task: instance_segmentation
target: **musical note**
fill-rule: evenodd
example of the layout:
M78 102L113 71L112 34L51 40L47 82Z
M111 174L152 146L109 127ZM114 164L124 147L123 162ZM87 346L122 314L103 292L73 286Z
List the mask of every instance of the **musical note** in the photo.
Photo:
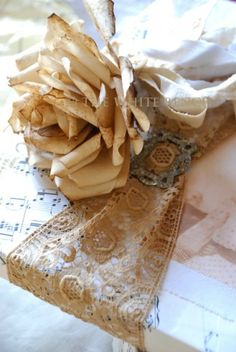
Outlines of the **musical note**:
M218 334L213 332L214 331L211 331L205 336L204 341L204 352L214 352L218 351L216 350L218 341L217 340L219 336Z
M0 223L0 235L5 236L12 237L16 231L17 232L19 229L19 225L21 225L17 222L10 223L3 220Z
M19 210L24 207L25 203L25 198L10 197L5 203L6 208L10 209L8 210L12 210L16 211Z
M31 233L42 225L43 225L44 222L42 221L36 220L32 220L29 224L25 225L25 234L27 234L27 235Z
M143 38L141 39L145 39L147 35L148 31L146 30L144 30L143 34Z

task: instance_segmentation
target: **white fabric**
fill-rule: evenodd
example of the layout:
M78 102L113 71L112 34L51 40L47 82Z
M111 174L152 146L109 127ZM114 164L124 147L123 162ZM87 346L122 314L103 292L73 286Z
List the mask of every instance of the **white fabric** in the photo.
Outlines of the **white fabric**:
M204 1L196 0L191 3L192 8L186 8L184 2L167 0L167 1L156 0L138 19L130 24L121 35L120 40L123 44L121 50L122 55L129 53L133 55L139 54L143 59L146 58L150 66L162 66L172 69L187 79L192 86L197 89L199 98L207 99L208 108L213 108L222 104L227 100L236 101L236 27L232 17L236 18L236 3L223 0L212 1L206 0ZM212 84L212 80L217 80L217 83ZM130 34L127 39L127 30ZM228 76L230 78L225 81Z
M38 299L31 294L13 285L9 284L6 280L0 279L0 312L1 316L0 323L0 352L49 352L53 351L58 352L112 352L112 337L96 327L85 323L61 311L56 307L48 304Z
M207 78L223 76L235 73L236 61L236 51L235 47L236 39L236 34L235 22L232 18L236 16L236 3L223 0L213 1L215 0L197 0L189 2L190 9L184 7L186 5L183 1L161 0L155 0L137 20L131 23L129 28L125 28L122 38L125 38L125 50L135 52L144 51L149 57L174 63L178 71L186 77L197 78ZM127 39L127 30L130 33Z

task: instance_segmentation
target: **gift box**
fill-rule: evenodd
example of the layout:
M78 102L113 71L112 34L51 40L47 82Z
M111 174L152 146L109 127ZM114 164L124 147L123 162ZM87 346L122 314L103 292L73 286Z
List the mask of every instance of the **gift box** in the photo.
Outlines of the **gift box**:
M175 251L160 292L145 323L144 329L145 343L148 351L167 351L171 349L178 351L201 351L205 350L220 351L234 351L236 326L235 315L236 308L235 301L236 293L235 256L234 252L235 242L235 202L234 198L235 188L234 151L236 140L233 136L193 166L188 178L186 197L187 206L184 215L183 230L180 235ZM37 219L42 214L43 204L46 208L53 205L53 199L48 197L41 200L37 199L34 215ZM122 341L115 341L114 346L114 351L131 351L133 347ZM19 169L14 169L6 172L8 177L19 180ZM32 190L45 186L45 180L39 177ZM23 182L20 188L22 192L26 192L26 186ZM6 202L12 194L8 189L8 198L1 193ZM20 235L15 230L15 240L20 240ZM33 176L29 174L27 183L29 186L29 179L36 180ZM12 215L13 209L7 208L8 214ZM13 211L17 215L17 208ZM13 222L7 226L14 226ZM6 255L7 249L5 245L5 250ZM13 241L12 246L16 246ZM3 180L4 172L1 177Z
M136 42L147 60L155 60L156 56L169 67L180 73L200 91L199 99L206 96L210 110L203 126L194 126L197 130L195 139L200 147L200 154L208 153L198 161L195 160L187 177L184 199L185 202L178 240L166 275L158 295L152 295L153 308L137 331L144 337L144 345L147 351L166 351L172 349L176 351L233 351L235 347L235 303L235 264L234 205L233 158L232 151L234 147L234 129L233 104L224 104L228 95L234 104L234 78L223 83L223 77L234 73L235 67L232 30L226 37L212 36L210 31L204 32L206 17L202 14L209 14L215 3L206 3L193 12L194 20L189 22L189 12L182 20L178 27L189 25L192 30L184 41L181 34L179 45L169 51L159 47L165 42L153 44L153 32L147 26L154 8L148 10ZM131 179L123 191L97 199L86 200L75 204L44 225L8 256L9 277L12 281L62 309L75 315L98 325L120 338L124 338L135 345L137 341L134 337L137 332L136 318L142 309L145 299L150 299L150 295L144 296L146 287L138 288L137 281L143 270L152 275L161 261L163 254L168 255L172 254L172 246L166 251L160 252L153 263L147 260L153 248L146 252L146 260L140 266L136 254L135 243L140 243L138 236L133 243L133 254L126 260L123 248L119 247L113 253L113 260L108 253L116 247L115 240L126 233L128 241L126 250L134 238L124 231L123 224L143 220L144 228L148 229L148 211L151 224L153 204L164 201L159 191L138 185L137 180ZM170 131L164 117L157 124L158 128L167 128L167 132L162 132L159 142L167 142L179 147L176 134L170 136L169 131L176 133L183 128L185 137L191 135L185 125L171 125ZM127 296L118 276L132 267L132 260L136 261L135 278L129 273L127 285ZM178 188L181 184L181 179L173 191L172 207L177 213L181 212L182 202L179 198ZM121 351L132 349L127 343L117 342L116 348ZM178 221L171 224L168 234L175 237ZM158 154L156 148L151 154L151 159L161 163L157 157L162 151L159 145ZM162 244L168 242L163 231L158 241L159 251ZM121 214L120 226L114 225L111 215L119 217L119 210ZM122 296L114 309L113 299L121 290ZM171 160L173 149L167 148L164 152ZM215 78L216 66L219 80L211 84L210 80ZM173 96L168 96L166 109L169 113L168 99L172 98L171 104L173 109ZM95 225L101 212L102 225ZM207 63L209 55L215 59L214 63ZM131 300L135 301L135 307L129 308ZM132 209L132 213L124 214L127 208ZM190 56L194 47L197 53ZM182 143L186 146L187 141L183 138ZM112 265L106 267L107 259ZM154 217L160 216L157 209ZM216 144L220 145L209 153ZM91 265L90 257L96 264ZM125 44L122 50L127 51ZM199 17L201 21L194 22ZM104 217L104 207L107 212ZM83 232L85 227L85 241ZM111 232L107 231L110 226Z
M235 264L235 203L234 198L235 190L234 149L236 142L235 135L204 158L194 165L188 176L188 183L186 195L186 202L188 210L184 214L184 218L189 211L193 215L185 218L191 222L180 235L172 260L169 267L159 295L157 301L146 322L145 333L145 340L148 352L172 350L177 351L234 351L236 330L235 311L236 307L235 302L236 293L235 288L236 269ZM114 345L115 351L132 351L132 347L121 341L116 341Z

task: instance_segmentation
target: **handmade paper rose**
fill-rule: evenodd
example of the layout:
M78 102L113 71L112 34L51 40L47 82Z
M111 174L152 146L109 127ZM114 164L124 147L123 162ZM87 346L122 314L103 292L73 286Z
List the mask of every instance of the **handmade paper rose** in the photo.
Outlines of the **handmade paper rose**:
M169 68L167 62L141 55L130 56L127 51L121 56L122 46L111 40L115 32L115 18L113 12L113 2L109 0L83 0L105 44L105 49L100 51L93 40L83 33L83 25L80 20L70 25L54 14L49 17L47 32L41 49L23 54L16 61L19 73L9 79L9 84L21 94L19 99L13 103L12 115L9 121L15 132L23 132L29 155L29 163L50 169L50 174L61 191L72 200L104 194L125 185L128 178L131 150L137 155L142 151L146 132L150 131L150 121L155 128L162 113L169 121L176 120L180 130L200 128L203 124L209 107L215 107L227 100L235 101L235 77L233 76L213 87L198 90L194 89L188 81ZM157 99L158 105L155 110L150 104L153 99Z
M103 15L100 23L97 15L95 22L108 47L107 55L100 51L93 40L82 32L82 25L81 20L71 25L53 13L48 19L48 28L41 50L20 56L16 63L20 72L15 76L9 79L9 84L21 94L19 99L13 103L12 115L9 121L15 132L23 132L29 155L29 163L49 167L51 176L61 191L69 198L73 200L107 193L118 187L123 187L128 179L130 159L130 145L136 155L142 151L143 141L139 131L148 131L150 124L148 118L139 108L135 100L134 76L132 66L128 58L117 56L109 41L115 30L113 11L113 2L100 2L100 10ZM93 0L85 2L91 15L98 9L93 7Z

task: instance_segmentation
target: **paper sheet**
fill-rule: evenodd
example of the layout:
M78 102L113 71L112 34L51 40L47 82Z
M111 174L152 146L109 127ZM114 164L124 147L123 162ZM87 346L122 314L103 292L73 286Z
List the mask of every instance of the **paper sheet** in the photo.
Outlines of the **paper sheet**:
M58 191L54 183L50 180L48 170L43 170L29 166L25 156L22 152L23 150L22 145L17 143L15 138L9 133L1 138L0 145L0 239L0 254L4 259L10 249L14 247L35 230L57 213L64 209L69 203L65 196ZM16 152L18 148L20 152Z

